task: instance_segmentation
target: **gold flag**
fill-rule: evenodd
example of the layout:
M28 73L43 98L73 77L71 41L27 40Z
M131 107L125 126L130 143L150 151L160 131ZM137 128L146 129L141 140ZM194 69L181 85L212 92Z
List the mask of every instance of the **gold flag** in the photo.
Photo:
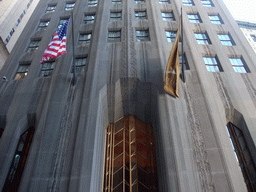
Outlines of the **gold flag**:
M180 72L179 53L178 46L179 41L180 29L180 24L177 33L172 49L167 63L165 77L165 83L164 90L175 97L179 97L179 78Z

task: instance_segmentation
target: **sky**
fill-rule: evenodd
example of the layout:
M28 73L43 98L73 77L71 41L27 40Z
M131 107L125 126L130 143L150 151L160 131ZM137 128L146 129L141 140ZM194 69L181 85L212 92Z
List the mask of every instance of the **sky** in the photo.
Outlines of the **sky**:
M256 0L223 0L223 1L226 5L230 12L234 18L236 20L240 20L245 21L252 22L256 23Z

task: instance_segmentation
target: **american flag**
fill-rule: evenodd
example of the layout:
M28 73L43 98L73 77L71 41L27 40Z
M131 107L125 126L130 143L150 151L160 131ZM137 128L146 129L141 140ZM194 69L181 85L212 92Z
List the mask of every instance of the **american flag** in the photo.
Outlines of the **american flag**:
M66 53L66 38L69 21L71 19L68 19L56 32L54 36L52 41L49 44L45 50L43 56L41 60L41 64L45 63L44 62L44 61L48 61L51 58L55 58L58 56Z

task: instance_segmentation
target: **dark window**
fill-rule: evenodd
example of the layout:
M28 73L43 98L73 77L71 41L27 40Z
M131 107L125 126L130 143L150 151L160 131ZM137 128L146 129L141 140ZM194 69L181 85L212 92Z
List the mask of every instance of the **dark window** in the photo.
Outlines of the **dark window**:
M122 3L122 0L112 0L112 3Z
M58 28L61 28L62 25L66 23L69 18L63 18L65 19L60 19L59 21Z
M40 21L39 25L38 26L38 30L42 30L46 29L46 28L49 24L49 20L47 21Z
M97 6L97 2L98 4L97 0L88 0L88 6L91 7Z
M91 33L87 33L85 34L80 34L79 39L79 44L90 44L91 38Z
M76 73L81 73L85 71L85 69L87 62L87 57L80 57L75 59Z
M41 40L31 40L29 46L28 47L28 51L33 51L38 49L39 45L39 44Z
M54 12L56 8L56 5L48 5L47 10L46 8L46 13Z
M111 42L116 41L114 42L119 41L121 41L121 30L116 30L118 31L109 31L108 34L108 41Z
M228 132L230 136L232 144L235 150L236 155L238 159L239 164L241 168L245 182L247 186L248 191L252 192L255 191L256 187L256 167L254 162L245 137L244 136L243 131L239 128L237 127L233 124L229 122L227 125Z
M15 80L20 79L22 79L26 77L27 75L30 64L20 64L17 71L15 78Z
M122 19L122 12L120 11L112 11L114 12L110 12L110 21L117 21Z
M254 42L256 42L256 35L250 35Z
M95 14L86 14L84 18L84 22L85 24L89 24L94 23L95 18Z
M135 11L135 18L139 20L142 20L147 19L147 15L146 10L144 11Z
M65 7L65 9L66 11L73 10L73 9L75 5L75 3L67 3Z
M203 57L203 59L207 69L207 71L214 72L218 72L222 71L220 64L217 58L215 57Z
M53 72L53 70L55 66L55 61L53 60L51 61L45 61L41 69L41 76L44 77L51 76Z

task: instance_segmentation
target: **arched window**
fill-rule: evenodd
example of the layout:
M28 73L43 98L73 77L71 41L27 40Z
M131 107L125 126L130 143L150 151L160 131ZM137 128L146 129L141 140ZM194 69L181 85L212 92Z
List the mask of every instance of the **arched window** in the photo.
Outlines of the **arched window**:
M30 126L28 130L27 130L20 136L19 140L9 171L3 188L3 192L14 192L18 191L19 184L21 179L22 175L25 165L29 150L29 149L31 145L35 129L33 126Z
M254 162L252 156L245 138L243 133L241 129L237 127L233 124L229 122L227 125L228 131L238 159L239 164L241 168L245 182L247 186L248 191L251 192L255 191L256 187L256 167Z
M152 127L149 123L145 123L133 116L129 115L122 118L113 124L111 124L107 127L106 136L106 145L105 166L104 177L103 192L138 192L142 191L145 192L149 192L158 191L158 180L156 167L155 154L154 139Z

